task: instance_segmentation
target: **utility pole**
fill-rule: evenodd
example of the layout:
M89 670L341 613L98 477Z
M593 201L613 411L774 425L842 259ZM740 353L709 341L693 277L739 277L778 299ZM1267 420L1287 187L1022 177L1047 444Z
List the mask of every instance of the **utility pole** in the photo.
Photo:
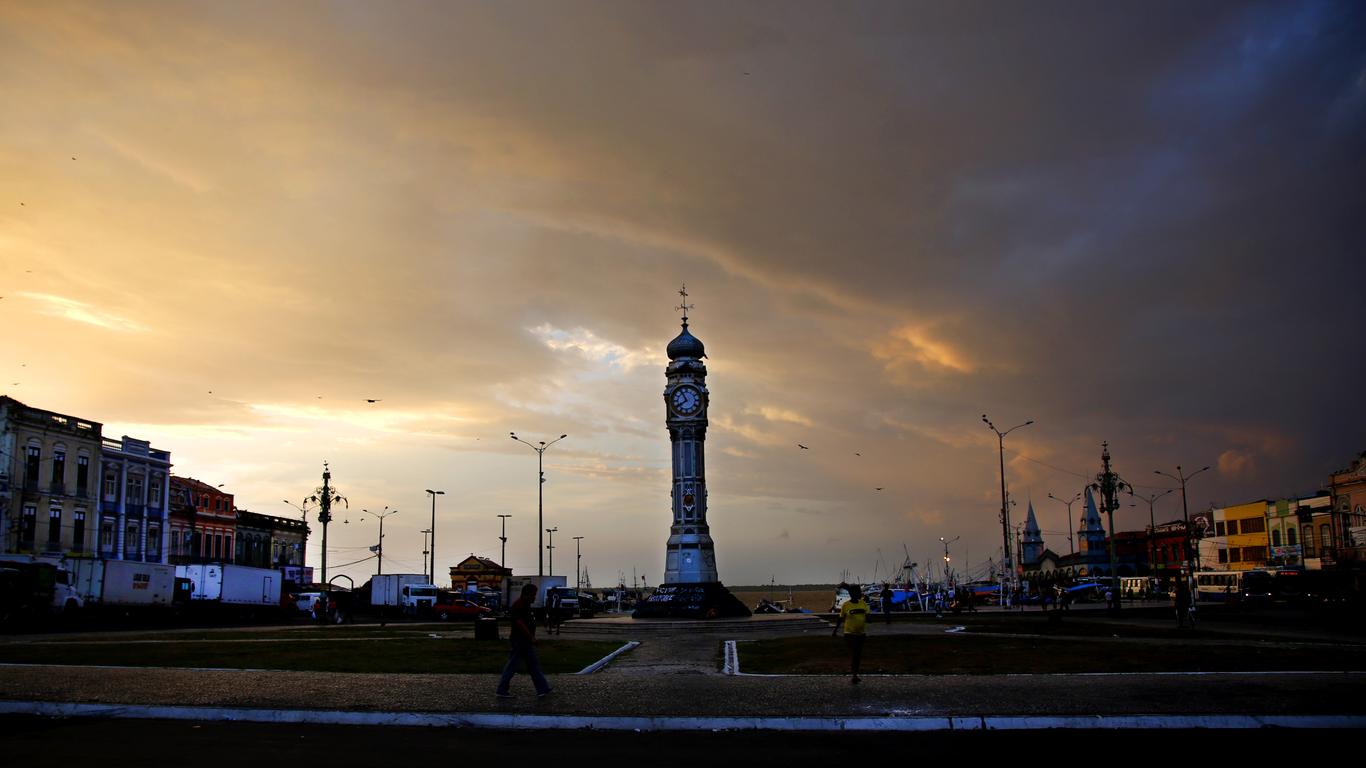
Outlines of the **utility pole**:
M436 496L445 494L444 490L438 490L426 489L426 493L431 495L431 540L430 545L431 567L431 582L435 583L436 554L435 541L435 530Z
M1121 603L1117 570L1116 531L1113 520L1113 513L1118 507L1117 494L1122 491L1133 492L1133 487L1123 480L1111 469L1111 457L1108 450L1108 442L1103 442L1102 463L1102 472L1096 476L1096 481L1090 487L1102 495L1102 503L1107 511L1110 573L1112 588L1112 607L1117 610Z
M502 546L500 566L504 569L503 583L505 587L505 604L510 603L510 570L507 565L506 560L506 520L512 516L509 514L498 514L502 525L502 531L499 539Z
M380 522L379 533L379 541L374 550L377 554L378 560L377 575L382 575L383 540L384 536L383 531L383 524L386 517L397 514L398 510L394 509L392 510L386 505L382 511L377 513L364 508L362 511L378 518Z
M1004 452L1003 443L1004 437L1014 430L1034 424L1033 419L1001 432L996 428L987 415L983 413L982 420L998 437L998 443L1000 463L1001 498L1001 518L1003 546L1002 578L1003 582L1000 596L1001 606L1005 605L1005 580L1010 578L1009 574L1013 572L1011 565L1011 554L1009 544L1009 513L1007 501L1004 468Z
M553 551L554 547L553 542L553 535L558 529L557 527L544 529L550 536L550 542L547 546L547 550L549 551L549 565L550 575L553 576Z
M581 554L581 542L584 536L576 536L572 538L576 541L576 589L581 589L583 585L582 582L582 577L580 576Z

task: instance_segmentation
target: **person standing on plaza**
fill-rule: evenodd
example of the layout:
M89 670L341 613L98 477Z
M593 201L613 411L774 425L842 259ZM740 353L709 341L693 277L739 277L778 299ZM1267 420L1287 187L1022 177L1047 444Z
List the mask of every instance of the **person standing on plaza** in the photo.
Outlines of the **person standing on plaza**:
M885 584L880 594L883 614L884 614L886 624L890 625L892 620L891 613L894 593L888 584Z
M1184 576L1180 576L1176 581L1175 606L1179 628L1184 628L1186 624L1187 615L1190 609L1191 595Z
M850 651L851 673L851 683L857 684L861 682L859 674L863 649L866 638L866 625L870 610L869 606L862 596L861 588L857 585L851 585L847 588L851 599L843 605L832 633L833 638L843 625L846 643Z
M544 697L552 690L541 671L535 649L535 621L532 608L538 588L533 582L523 585L520 597L510 606L511 625L509 638L510 652L495 693L501 698L512 698L509 688L512 677L524 661L539 696Z

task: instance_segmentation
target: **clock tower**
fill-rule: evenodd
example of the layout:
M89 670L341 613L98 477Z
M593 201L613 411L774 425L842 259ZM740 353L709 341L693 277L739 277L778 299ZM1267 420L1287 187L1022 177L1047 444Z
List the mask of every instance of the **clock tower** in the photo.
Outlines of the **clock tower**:
M747 617L751 612L720 583L707 517L708 501L705 477L704 447L708 422L709 394L706 385L705 349L701 341L689 332L686 285L679 293L682 297L682 331L667 346L666 386L663 393L666 425L670 436L672 452L671 508L672 522L666 547L665 574L662 584L648 597L638 604L633 614L634 618L666 618L705 619Z
M703 343L689 332L687 295L685 286L680 292L685 302L678 307L683 312L681 333L668 344L667 353L670 361L666 369L667 382L664 392L666 421L672 445L672 477L671 494L672 524L666 552L664 584L693 584L719 581L715 561L714 546L707 521L707 498L704 455L709 396L705 383L706 369L702 359L705 355Z

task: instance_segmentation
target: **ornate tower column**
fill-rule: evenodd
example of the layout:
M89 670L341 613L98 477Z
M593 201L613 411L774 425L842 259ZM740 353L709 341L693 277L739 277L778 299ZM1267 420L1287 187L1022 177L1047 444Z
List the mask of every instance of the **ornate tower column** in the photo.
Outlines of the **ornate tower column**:
M702 361L705 351L703 343L689 332L685 287L680 292L686 302L677 307L683 312L681 333L668 344L667 353L670 361L666 369L667 383L663 394L666 405L666 421L672 445L672 483L671 492L673 521L667 545L664 584L688 584L718 582L713 543L706 518L707 504L704 452L709 394L705 386L706 368Z
M666 425L671 439L672 459L671 506L672 522L666 547L665 574L662 585L637 605L632 617L641 618L703 619L749 617L750 611L720 582L707 517L708 499L705 476L704 449L708 419L709 394L706 385L705 350L702 342L689 332L687 294L686 287L679 291L683 299L682 331L668 345L667 383L664 392Z

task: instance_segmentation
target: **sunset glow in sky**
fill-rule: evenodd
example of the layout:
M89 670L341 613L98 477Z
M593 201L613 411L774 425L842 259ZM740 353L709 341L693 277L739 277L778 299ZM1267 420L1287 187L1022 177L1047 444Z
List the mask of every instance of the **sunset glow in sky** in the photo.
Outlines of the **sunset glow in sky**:
M1362 341L1366 249L1366 11L1359 3L417 3L0 3L0 391L33 406L103 422L106 436L131 435L171 451L175 471L232 491L240 508L281 515L318 485L325 459L352 512L330 529L331 564L363 559L378 532L358 509L399 508L386 523L385 571L421 571L428 488L438 488L439 565L499 554L499 514L508 514L508 564L519 573L536 571L536 455L506 437L568 438L546 453L546 526L556 526L555 572L573 574L574 535L595 585L637 572L659 581L670 518L663 348L678 330L676 290L686 281L710 375L709 512L721 576L728 584L834 582L844 568L868 580L901 563L903 543L922 564L942 554L937 538L960 536L954 558L979 566L1000 550L998 444L980 414L1003 426L1036 420L1007 439L1006 470L1020 522L1031 497L1050 549L1067 552L1065 509L1046 494L1069 497L1097 472L1104 439L1122 476L1147 491L1168 487L1152 471L1214 467L1191 484L1191 509L1314 492L1366 447ZM1145 526L1148 511L1124 501L1121 528ZM1179 495L1158 502L1158 522L1180 517ZM341 570L361 579L374 561Z

